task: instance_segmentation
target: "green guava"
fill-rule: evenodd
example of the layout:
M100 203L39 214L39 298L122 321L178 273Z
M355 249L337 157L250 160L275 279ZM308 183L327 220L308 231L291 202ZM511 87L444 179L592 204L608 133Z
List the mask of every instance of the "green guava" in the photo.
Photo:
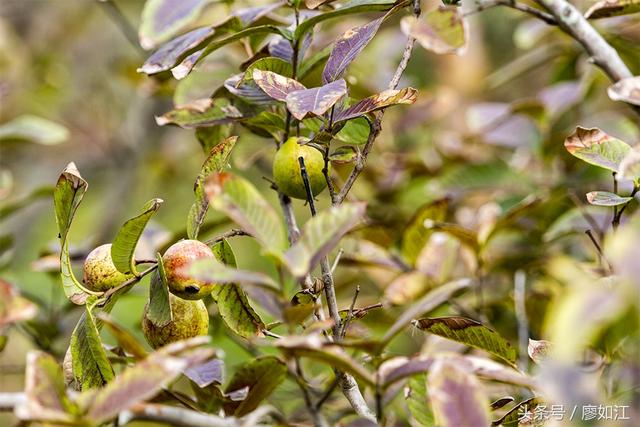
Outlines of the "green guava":
M299 138L293 137L287 140L279 149L275 155L273 165L273 175L277 186L280 191L290 197L300 199L307 199L307 195L301 173L301 169L299 161L299 157L303 157L309 180L310 187L314 196L322 192L327 184L323 173L324 163L323 153L309 145L300 145L298 142Z
M90 290L98 292L103 292L121 284L132 277L132 275L126 275L117 270L113 263L111 255L111 244L105 244L95 248L90 252L85 260L83 268L83 281L85 286Z
M145 305L142 322L142 328L144 336L152 348L156 349L173 342L208 334L209 318L207 308L203 301L199 300L193 301L180 298L173 295L169 294L169 298L173 320L164 326L160 328L148 318L148 304Z

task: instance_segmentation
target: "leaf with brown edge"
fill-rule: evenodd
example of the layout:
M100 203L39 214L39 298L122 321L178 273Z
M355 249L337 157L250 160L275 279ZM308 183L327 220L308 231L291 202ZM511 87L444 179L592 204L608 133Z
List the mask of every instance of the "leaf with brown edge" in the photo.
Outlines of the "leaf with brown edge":
M468 318L457 316L448 316L450 317L430 318L424 318L416 320L413 323L418 329L486 351L514 366L515 364L517 355L515 350L508 341L507 341L496 332L476 321Z
M352 106L338 113L334 119L334 123L338 123L345 120L356 118L380 109L386 108L393 105L410 104L414 104L417 98L417 90L409 87L398 90L394 90L390 89L364 99L358 102Z
M353 28L347 31L338 38L324 68L322 79L324 85L341 77L348 66L366 46L373 38L384 20L384 16L368 23L364 25Z
M285 379L287 372L286 364L275 356L262 356L245 363L235 372L225 390L226 394L247 390L246 397L239 402L230 402L225 405L225 411L238 417L243 416L257 408L260 403L270 395L281 382Z
M583 16L588 19L597 19L623 15L632 14L640 12L640 0L602 0L592 5Z
M515 427L522 425L527 425L534 422L534 414L537 414L536 408L539 406L544 407L543 402L540 398L534 397L524 401L515 406L500 418L491 423L492 426Z
M85 401L88 402L87 418L98 424L110 419L125 410L156 395L161 389L172 381L188 367L204 362L213 355L214 350L209 348L197 348L210 341L208 337L198 337L187 340L181 341L170 344L151 354L145 359L133 366L127 368L114 380L96 392L90 399L85 395Z
M459 55L463 53L466 47L467 32L467 26L464 18L458 7L452 6L442 6L424 14L422 17L418 18L411 16L404 17L401 22L401 28L404 34L415 38L422 47L437 54L454 54Z
M234 75L225 80L224 84L224 88L230 93L241 99L243 101L251 105L266 106L271 105L276 103L276 101L259 88L253 80L243 80L244 73L240 73L235 75Z
M488 426L491 422L489 415L489 403L484 394L481 384L474 374L453 362L446 359L437 359L434 363L427 378L427 388L429 392L429 398L434 413L434 417L437 425L443 427L467 427Z
M631 147L624 142L607 134L598 128L587 128L577 127L575 131L565 139L564 145L568 152L574 156L590 164L616 172L619 170L620 164L626 155L631 151Z
M603 206L616 206L623 205L634 199L631 197L623 197L611 192L603 191L593 191L586 194L587 201L592 205Z
M184 128L194 128L206 126L214 126L229 123L242 117L242 114L225 100L221 99L213 100L209 98L204 98L176 108L162 115L156 117L156 122L159 126L174 125Z
M206 215L209 205L204 188L204 184L208 176L215 172L220 172L227 167L230 155L237 141L238 136L231 136L224 139L211 149L207 158L203 163L199 173L194 184L195 201L190 210L187 225L187 235L189 239L196 239L198 235L200 227Z
M640 106L640 76L636 76L623 79L610 86L607 90L608 97L615 101L619 101L626 102L633 105ZM640 11L640 0L637 3Z
M539 364L544 363L550 356L551 351L553 347L551 341L542 340L538 340L528 339L528 354L531 359L534 363Z
M258 69L253 69L252 76L253 80L258 86L263 91L272 98L279 101L285 101L288 94L292 92L306 89L305 86L293 79L281 75L274 72Z
M8 282L1 278L0 279L0 331L4 327L12 324L29 320L36 316L38 308L35 304L21 296L19 294L18 290Z
M341 79L320 87L294 91L287 94L286 99L287 108L296 119L301 120L308 117L320 116L327 112L333 105L346 95L347 91L346 82Z
M32 350L27 354L25 378L25 399L15 407L15 414L21 421L42 422L46 424L72 424L75 418L74 414L78 412L77 408L70 400L66 394L62 370L57 361L49 354L39 351Z

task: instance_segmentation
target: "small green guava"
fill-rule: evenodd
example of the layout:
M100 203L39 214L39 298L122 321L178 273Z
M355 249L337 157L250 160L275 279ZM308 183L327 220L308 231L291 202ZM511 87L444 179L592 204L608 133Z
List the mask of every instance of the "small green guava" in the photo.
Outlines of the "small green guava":
M279 149L275 155L273 165L273 174L276 185L280 191L290 197L300 199L307 199L307 195L301 173L301 169L299 161L299 157L303 157L311 189L314 196L322 192L327 185L323 170L325 164L323 155L319 150L308 145L300 145L298 142L299 138L293 137L287 140Z
M148 317L148 303L145 305L142 322L142 328L144 336L151 347L155 349L176 341L182 340L208 334L209 318L206 306L202 300L191 301L180 298L173 295L169 294L169 298L173 320L164 326L159 327L152 322Z
M213 252L206 244L196 240L182 240L169 247L163 256L163 263L168 285L169 291L178 297L189 300L197 300L203 298L211 293L216 284L203 282L187 275L182 269L192 262L201 259L215 259Z
M111 256L111 244L105 244L95 248L90 252L85 260L83 268L83 281L85 286L90 290L98 292L103 292L121 284L133 276L122 273L116 269Z

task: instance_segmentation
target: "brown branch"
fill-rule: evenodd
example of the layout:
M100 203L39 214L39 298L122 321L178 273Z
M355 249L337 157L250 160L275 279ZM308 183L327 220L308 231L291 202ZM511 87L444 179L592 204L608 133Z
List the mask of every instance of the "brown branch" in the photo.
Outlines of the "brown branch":
M206 240L204 243L208 245L212 245L220 242L225 239L232 237L239 236L251 236L251 234L241 229L231 229L226 232L219 235L213 238Z

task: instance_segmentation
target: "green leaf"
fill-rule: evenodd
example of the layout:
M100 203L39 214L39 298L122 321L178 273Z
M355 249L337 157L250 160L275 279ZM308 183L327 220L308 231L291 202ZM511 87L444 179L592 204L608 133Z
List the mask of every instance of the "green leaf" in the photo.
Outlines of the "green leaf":
M632 14L640 12L640 0L602 0L591 6L584 15L586 19L597 19L623 15Z
M273 356L263 356L245 363L237 370L231 379L225 390L227 394L248 388L248 392L245 398L240 402L230 402L225 407L225 411L238 417L246 415L256 409L261 402L268 397L285 378L287 373L287 368L284 362Z
M436 221L440 222L445 220L448 207L448 199L441 199L421 206L409 222L402 235L400 250L402 255L410 265L414 265L423 248L426 244L431 236L433 231L430 225Z
M280 58L274 57L264 57L266 58L261 58L250 64L245 71L244 76L242 80L245 82L253 80L253 74L254 70L268 71L287 77L292 77L292 65L288 62Z
M273 208L264 198L260 192L247 180L238 176L227 173L212 174L205 186L206 194L212 207L222 212L238 224L247 232L256 238L267 252L274 254L281 254L287 246L287 241L284 226L279 216Z
M634 199L631 197L623 197L611 192L603 191L593 191L586 194L587 201L592 205L603 206L616 206L623 205Z
M149 302L148 319L154 324L159 327L167 326L173 319L173 314L171 309L168 286L162 256L157 252L157 270L152 273L149 291Z
M624 142L609 135L597 128L588 128L577 127L575 131L565 139L564 145L568 152L574 156L590 164L616 172L619 170L620 164L626 155L631 151L631 147Z
M73 374L83 390L100 387L114 379L114 373L101 341L99 330L97 326L92 312L95 306L96 300L93 296L85 306L85 310L72 334L70 345L72 357L72 366Z
M101 322L116 340L121 348L126 352L132 355L136 360L141 360L147 357L148 353L136 338L132 334L117 323L106 313L102 312L96 313L96 318Z
M141 214L126 221L119 230L112 244L111 251L111 255L114 265L121 273L138 275L135 263L134 253L138 242L149 220L158 210L163 202L162 199L155 198L146 203Z
M353 162L357 157L357 152L355 148L350 146L344 146L340 147L330 154L329 159L333 164L345 164Z
M308 273L328 252L336 246L344 234L360 221L366 210L366 203L346 203L339 206L331 207L308 220L302 228L300 238L284 255L284 262L295 276L301 277Z
M368 121L364 118L357 118L352 120L349 120L335 136L336 139L346 144L353 145L361 145L366 143L369 137L370 131L370 126Z
M434 417L428 402L428 396L426 384L426 374L421 374L419 375L415 375L410 378L408 384L408 392L406 395L405 399L413 420L417 422L420 426L429 427L435 425Z
M451 317L431 318L425 318L414 321L414 325L421 330L471 346L486 351L507 362L512 365L515 365L517 355L515 349L502 337L497 333L478 322L474 320L457 316L449 316Z
M200 127L215 126L230 123L242 117L242 114L234 107L230 105L226 99L214 99L206 98L194 101L186 105L181 106L160 116L156 117L156 122L159 126L170 125L175 125L186 129Z
M197 127L195 130L195 135L205 154L208 155L217 144L224 139L229 137L232 129L232 124L223 124L219 125L203 127Z
M6 123L0 125L0 142L5 141L17 140L31 142L46 145L55 145L65 142L69 137L69 132L67 128L61 125L43 118L31 115L22 115Z
M423 48L437 54L462 54L466 48L467 30L466 22L458 7L452 6L441 6L437 9L431 10L419 18L412 16L404 17L401 22L401 29L406 35L414 37Z
M83 393L80 397L88 406L86 418L96 425L100 424L116 416L121 412L156 395L164 387L174 380L187 368L204 362L214 354L214 350L209 348L198 348L209 341L208 337L198 337L173 343L151 354L147 358L133 366L127 368L113 381L100 390L91 395Z
M174 36L179 32L197 19L206 5L213 0L147 0L143 9L139 31L139 38L141 46L145 49L151 49Z
M240 124L247 128L252 132L260 136L280 140L282 139L282 133L284 132L285 122L282 116L268 111L263 111L256 116L240 121Z
M491 424L489 409L489 402L485 396L479 381L473 374L463 367L445 359L438 359L433 365L427 379L427 386L436 424L441 427L466 427L487 426Z
M76 211L88 187L88 183L82 178L78 170L73 162L69 163L60 176L54 190L54 203L56 218L61 246L60 261L63 289L67 298L71 301L77 304L83 304L89 295L97 295L101 294L86 289L76 278L72 270L68 247L67 235Z
M226 168L231 152L235 145L238 137L232 136L225 139L218 144L210 151L209 155L203 164L194 185L195 201L190 210L187 225L187 234L190 239L197 239L200 227L206 215L209 205L204 188L204 183L208 176L215 172L221 172Z
M234 332L240 336L247 338L262 336L266 326L251 306L245 293L237 283L219 284L214 288L211 294L217 305L219 313L226 325ZM236 267L235 256L231 247L227 241L224 239L212 248L214 254L219 261L231 267Z

